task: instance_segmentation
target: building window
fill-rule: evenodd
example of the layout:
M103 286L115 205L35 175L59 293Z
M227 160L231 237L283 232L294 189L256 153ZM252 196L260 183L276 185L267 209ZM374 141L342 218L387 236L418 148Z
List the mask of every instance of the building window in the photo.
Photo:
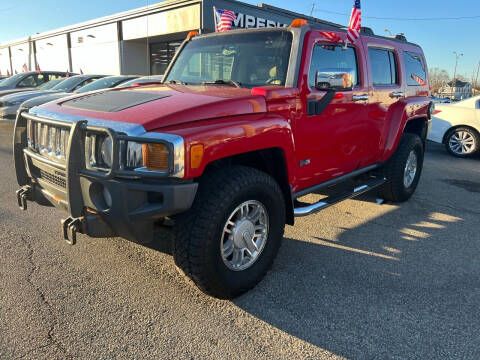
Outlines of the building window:
M150 71L152 75L163 75L166 71L167 68L181 44L183 40L171 42L155 43L150 45L150 51L151 67Z

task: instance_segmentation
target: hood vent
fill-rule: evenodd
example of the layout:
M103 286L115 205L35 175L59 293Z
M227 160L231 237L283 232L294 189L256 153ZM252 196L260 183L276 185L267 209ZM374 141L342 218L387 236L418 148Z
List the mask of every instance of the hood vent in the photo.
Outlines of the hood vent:
M66 101L60 105L65 107L74 109L95 111L102 112L116 112L163 98L169 97L169 95L158 94L136 91L107 91L105 92L100 92L92 94Z

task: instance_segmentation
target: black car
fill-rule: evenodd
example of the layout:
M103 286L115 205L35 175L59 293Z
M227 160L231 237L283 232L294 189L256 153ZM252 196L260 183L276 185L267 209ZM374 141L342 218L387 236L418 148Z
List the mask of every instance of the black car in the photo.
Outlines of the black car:
M66 72L44 71L40 72L27 72L14 75L8 78L3 80L0 84L0 97L11 93L23 91L31 90L51 80L67 76Z

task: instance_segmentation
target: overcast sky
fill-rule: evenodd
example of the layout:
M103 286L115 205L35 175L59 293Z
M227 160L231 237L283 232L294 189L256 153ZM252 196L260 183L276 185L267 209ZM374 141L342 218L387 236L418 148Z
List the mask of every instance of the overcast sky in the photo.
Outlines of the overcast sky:
M459 60L458 72L470 79L480 60L479 36L480 32L480 0L436 0L404 0L400 1L382 0L362 0L363 25L371 27L378 34L385 34L384 30L388 29L394 34L404 32L410 41L420 44L423 48L430 68L437 67L445 69L452 75L456 57L451 52L456 51L465 55ZM0 43L84 21L157 2L144 0L40 0L0 0ZM353 0L337 0L333 1L317 0L315 4L314 16L327 20L347 25ZM281 1L277 0L264 0L266 3L309 15L314 1L310 0ZM478 16L471 18L444 20L424 20L420 21L404 20L408 18L453 18ZM244 2L255 4L262 1L245 0ZM372 17L381 18L396 18L394 19L376 19Z

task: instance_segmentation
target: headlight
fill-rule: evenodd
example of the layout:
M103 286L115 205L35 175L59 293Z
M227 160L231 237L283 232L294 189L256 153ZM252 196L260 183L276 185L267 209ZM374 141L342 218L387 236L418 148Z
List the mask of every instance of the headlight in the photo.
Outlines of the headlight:
M87 169L94 170L98 170L108 172L114 167L113 171L125 176L136 175L151 175L166 176L183 177L184 173L184 145L183 140L180 136L167 134L147 134L142 137L137 137L133 140L129 140L128 136L120 135L115 146L118 151L118 163L113 164L113 139L108 135L104 133L94 132L87 132L85 140L85 156Z
M110 136L105 136L101 142L100 151L100 159L103 164L109 169L112 165L112 140Z

